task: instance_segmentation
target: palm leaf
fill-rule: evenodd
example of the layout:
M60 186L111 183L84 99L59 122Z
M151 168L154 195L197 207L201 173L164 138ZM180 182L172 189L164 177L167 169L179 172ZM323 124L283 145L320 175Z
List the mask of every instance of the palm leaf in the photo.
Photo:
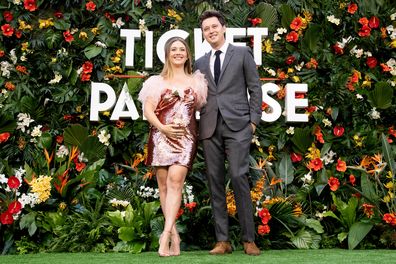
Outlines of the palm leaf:
M88 136L88 129L79 124L76 124L69 127L64 130L64 140L65 144L73 146L77 146L80 147L85 140L86 140Z
M262 19L262 22L258 25L261 27L265 27L269 29L271 31L278 23L277 24L278 18L277 11L274 6L270 4L261 2L256 7L253 13L253 17Z
M289 5L285 4L284 4L280 7L279 11L281 14L281 23L283 27L288 29L292 21L295 17L296 16L293 10Z
M392 106L393 92L393 90L387 82L377 82L375 86L374 90L369 93L368 96L369 101L372 106L381 109L386 109Z
M94 136L88 136L82 143L80 146L80 151L84 153L84 155L90 162L95 161L101 159L105 157L106 151L105 145L100 142L99 141L98 137Z

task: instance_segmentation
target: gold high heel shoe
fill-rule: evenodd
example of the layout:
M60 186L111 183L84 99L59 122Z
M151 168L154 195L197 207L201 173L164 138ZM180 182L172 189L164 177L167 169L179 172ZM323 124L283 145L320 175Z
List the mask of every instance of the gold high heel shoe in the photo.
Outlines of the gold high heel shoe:
M170 256L169 245L171 232L167 231L163 231L159 238L159 244L158 255L161 257L168 257ZM166 240L164 243L164 239L166 239ZM160 247L165 247L165 249ZM165 242L165 246L164 244Z
M180 244L181 240L180 237L178 233L171 233L170 238L171 236L171 241L170 252L169 252L171 256L179 256L180 254Z

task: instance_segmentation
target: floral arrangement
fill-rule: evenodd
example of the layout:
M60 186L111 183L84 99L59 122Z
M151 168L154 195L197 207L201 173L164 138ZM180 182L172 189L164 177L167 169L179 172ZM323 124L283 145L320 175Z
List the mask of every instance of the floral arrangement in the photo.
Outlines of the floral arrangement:
M125 43L120 36L120 29L139 29L144 37L147 30L153 31L155 41L167 30L181 29L191 32L198 26L198 16L206 9L217 9L225 14L228 27L267 27L269 34L262 41L263 64L258 69L263 82L275 82L280 89L272 98L284 109L288 83L307 83L308 93L295 94L297 98L308 99L309 106L299 111L310 116L307 123L287 123L283 114L277 121L258 125L251 149L251 196L255 211L258 245L264 248L395 248L396 220L395 175L396 55L396 10L392 1L311 1L277 0L265 1L243 0L210 1L148 0L115 1L111 0L68 1L48 0L2 0L0 6L0 235L4 252L70 251L74 250L138 252L155 249L162 221L153 170L143 164L148 125L144 120L110 120L110 111L99 112L100 121L89 122L90 82L106 82L119 93L126 83L132 98L136 98L145 76L159 73L163 65L154 57L153 69L144 69L145 37L135 41L136 62L133 70L125 67ZM200 148L193 169L187 178L182 207L178 216L178 225L185 248L207 248L214 239L211 227L210 200L206 185L203 159ZM226 191L233 243L239 235L236 206L231 188ZM273 111L267 101L262 103L263 112ZM253 45L248 36L244 42ZM43 241L38 247L33 241ZM99 219L95 223L86 219Z

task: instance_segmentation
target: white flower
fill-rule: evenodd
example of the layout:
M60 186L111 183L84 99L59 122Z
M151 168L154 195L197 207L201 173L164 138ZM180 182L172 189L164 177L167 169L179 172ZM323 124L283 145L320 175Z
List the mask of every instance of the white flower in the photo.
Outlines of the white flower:
M57 51L57 55L64 57L68 56L68 51L64 48L62 48Z
M330 120L326 118L321 121L323 122L325 127L330 127L332 124Z
M277 40L281 40L281 38L278 33L275 33L273 38L274 42L279 41Z
M17 5L21 5L22 4L22 0L13 0L13 4Z
M34 122L34 120L30 118L30 115L25 113L19 113L17 117L18 119L17 125L17 129L19 129L23 132L25 132L27 126L28 128L30 124L30 123Z
M371 111L369 113L370 118L374 120L379 119L380 119L380 111L379 113L376 109L376 107L373 107Z
M20 60L24 62L27 61L27 57L23 55L20 57Z
M0 174L0 185L1 183L6 184L8 182L8 178L7 177L6 178L4 174Z
M31 131L31 136L34 137L40 137L42 134L42 130L41 132L42 125L38 125L34 127L32 133Z
M148 29L145 25L145 20L143 19L139 19L139 30L143 33L141 34L145 34L145 31L149 30Z
M256 146L260 147L260 143L258 139L258 136L255 135L254 134L251 142L255 144Z
M304 175L303 179L302 177L302 181L303 181L305 185L310 185L315 181L312 178L311 172L312 173L311 171Z
M152 7L152 2L153 1L149 0L146 2L146 8L151 9Z
M359 100L362 100L363 98L364 97L360 94L356 94L356 98Z
M56 153L56 157L59 158L63 158L69 154L69 151L67 147L63 145L61 145Z
M390 18L393 22L396 18L396 13L394 13L390 15Z
M31 193L25 194L23 193L19 199L18 197L18 200L21 204L23 208L27 205L30 205L28 206L32 207L40 202L38 193Z
M287 33L287 29L285 28L278 28L277 31L278 34L281 35L285 33Z
M334 163L334 156L337 154L331 150L329 151L323 156L322 160L324 163L326 165Z
M267 67L265 67L264 70L268 72L271 76L276 76L276 74L275 70L271 69Z
M124 207L127 207L130 203L129 201L123 200L118 200L114 198L108 202L110 203L110 204L115 207L117 206L121 206L120 205Z
M59 83L62 78L62 76L59 72L55 71L54 70L54 75L55 75L54 79L51 80L47 83L50 84L54 84Z
M124 25L126 24L123 22L121 17L119 17L116 22L111 25L114 27L120 28Z
M110 143L109 140L111 136L112 135L108 134L106 130L101 130L99 135L98 136L100 142L107 146L109 146Z
M15 53L15 48L11 50L10 53L10 59L12 60L13 64L16 64L18 59L17 58L16 54Z
M301 70L305 63L303 62L301 62L301 63L294 66L297 71L301 71Z
M367 57L372 57L372 53L369 51L362 53Z
M88 162L88 159L86 158L84 153L82 151L78 156L79 163L80 162Z
M327 20L332 23L338 25L340 24L340 19L337 18L336 19L334 15L329 15L331 16L327 16Z
M11 65L8 61L2 61L0 64L0 71L2 72L2 76L8 78L10 77L10 72L11 74L10 70L13 69L12 63Z
M290 135L294 135L294 128L295 127L291 126L286 130L286 133Z
M347 39L343 38L342 41L343 42L337 42L337 44L340 48L344 48L346 45L348 43L353 39L350 35Z
M356 58L360 58L363 55L364 51L363 49L357 49L357 48L356 44L350 51L351 56L352 55L355 55Z
M396 29L392 26L394 25L388 25L390 26L386 27L386 29L392 40L396 38Z
M95 45L99 47L101 47L105 49L107 48L106 44L103 43L99 41L95 42Z

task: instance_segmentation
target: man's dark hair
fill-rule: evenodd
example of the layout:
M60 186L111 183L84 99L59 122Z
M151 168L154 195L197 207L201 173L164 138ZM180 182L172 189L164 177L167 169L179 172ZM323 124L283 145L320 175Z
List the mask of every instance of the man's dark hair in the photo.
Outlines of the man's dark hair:
M202 29L202 23L205 19L213 17L217 17L221 25L224 26L225 24L225 19L223 15L219 12L215 10L207 10L202 13L199 18L199 24Z

